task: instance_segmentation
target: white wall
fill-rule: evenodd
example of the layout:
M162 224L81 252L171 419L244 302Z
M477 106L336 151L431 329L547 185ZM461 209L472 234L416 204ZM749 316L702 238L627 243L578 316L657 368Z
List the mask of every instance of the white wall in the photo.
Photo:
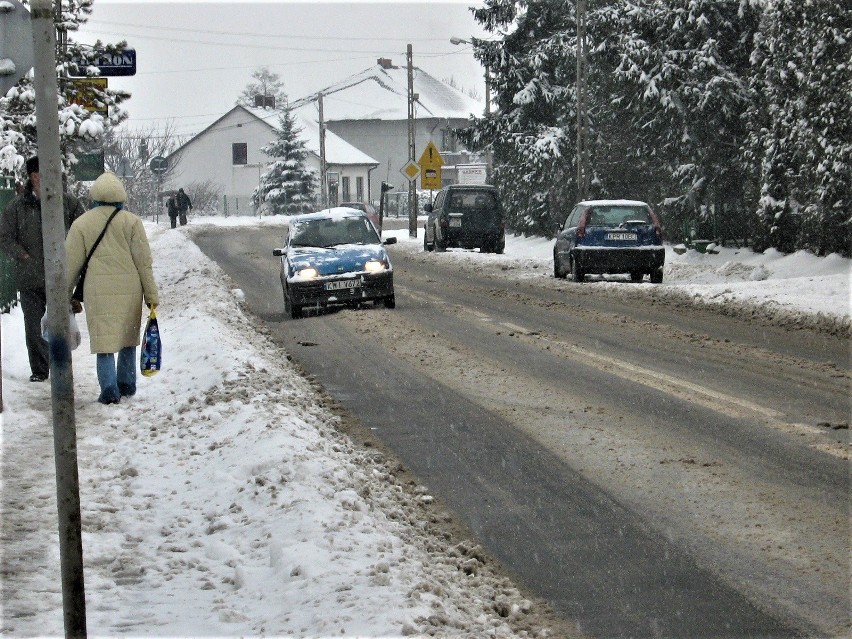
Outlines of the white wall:
M251 194L258 186L260 176L265 173L271 158L260 151L276 137L272 124L278 123L277 117L271 117L268 123L241 109L235 109L191 141L178 152L179 160L172 156L169 161L178 162L162 190L186 188L193 183L212 181L221 191L219 209L223 210L223 200L227 200L228 214L238 214L255 213L250 201ZM362 165L335 165L333 156L329 161L328 170L350 178L354 190L357 177L362 177L367 184L369 167ZM232 148L233 143L247 143L247 165L233 165ZM317 155L309 152L306 163L319 177L320 161Z
M406 120L389 121L377 120L328 121L328 128L344 140L373 158L381 164L372 172L371 196L373 200L378 200L381 181L388 181L394 185L394 190L408 190L408 181L399 171L408 161L408 125ZM431 140L442 152L443 130L449 128L461 128L469 123L466 119L417 119L415 131L415 163Z

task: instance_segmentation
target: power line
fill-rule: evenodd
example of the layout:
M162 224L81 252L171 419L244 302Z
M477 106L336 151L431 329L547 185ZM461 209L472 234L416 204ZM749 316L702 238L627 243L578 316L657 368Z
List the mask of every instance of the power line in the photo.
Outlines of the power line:
M289 40L296 39L303 40L338 41L343 40L376 42L376 37L332 36L320 36L285 34L279 33L271 34L248 32L217 31L206 29L192 29L181 27L168 27L134 23L106 22L91 19L85 24L100 24L108 26L129 27L163 31L175 31L183 33L200 33L206 35L219 35L258 38L273 38L277 39L284 38ZM447 38L420 38L402 37L398 38L388 37L382 37L382 41L389 42L410 42L414 40L418 42L445 42Z

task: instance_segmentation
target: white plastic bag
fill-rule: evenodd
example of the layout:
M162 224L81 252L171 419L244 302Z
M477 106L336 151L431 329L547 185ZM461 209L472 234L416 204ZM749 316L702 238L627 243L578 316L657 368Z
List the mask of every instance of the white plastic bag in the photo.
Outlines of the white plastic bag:
M69 349L72 350L76 349L81 343L81 333L74 313L69 313L69 326L68 341ZM49 341L49 336L47 328L47 310L41 320L41 328L42 336L45 341Z

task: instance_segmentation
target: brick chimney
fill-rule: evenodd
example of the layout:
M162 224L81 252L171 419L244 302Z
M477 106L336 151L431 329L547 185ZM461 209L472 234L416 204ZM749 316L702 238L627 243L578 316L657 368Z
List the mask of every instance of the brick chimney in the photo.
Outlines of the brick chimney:
M379 58L376 63L384 69L389 69L394 68L394 66L391 59L387 58Z

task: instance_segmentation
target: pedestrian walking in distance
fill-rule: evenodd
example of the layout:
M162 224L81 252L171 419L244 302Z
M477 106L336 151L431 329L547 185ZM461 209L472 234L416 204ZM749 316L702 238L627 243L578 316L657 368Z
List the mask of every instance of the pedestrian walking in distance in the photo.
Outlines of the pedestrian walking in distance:
M93 207L73 223L66 239L69 298L85 260L103 230L107 229L89 260L84 287L84 304L92 354L97 354L96 369L100 390L99 402L106 404L119 403L122 396L133 396L136 391L136 348L140 343L143 300L150 309L158 304L158 291L153 275L151 252L143 224L139 216L123 208L127 198L123 184L115 174L108 171L97 178L90 191Z
M43 242L39 160L35 155L25 162L27 179L23 190L5 209L0 217L0 250L15 262L16 284L24 317L25 339L31 372L30 381L41 382L49 378L49 348L42 336L41 321L46 309L46 290L44 260L45 255ZM84 213L83 207L74 196L64 192L63 199L64 222L66 232L74 220Z
M167 199L167 205L168 215L170 219L171 227L172 229L176 228L177 223L178 211L176 202L174 194Z
M192 209L192 204L189 197L185 193L183 188L180 188L176 197L176 201L180 223L182 225L187 225L187 217L188 211Z

